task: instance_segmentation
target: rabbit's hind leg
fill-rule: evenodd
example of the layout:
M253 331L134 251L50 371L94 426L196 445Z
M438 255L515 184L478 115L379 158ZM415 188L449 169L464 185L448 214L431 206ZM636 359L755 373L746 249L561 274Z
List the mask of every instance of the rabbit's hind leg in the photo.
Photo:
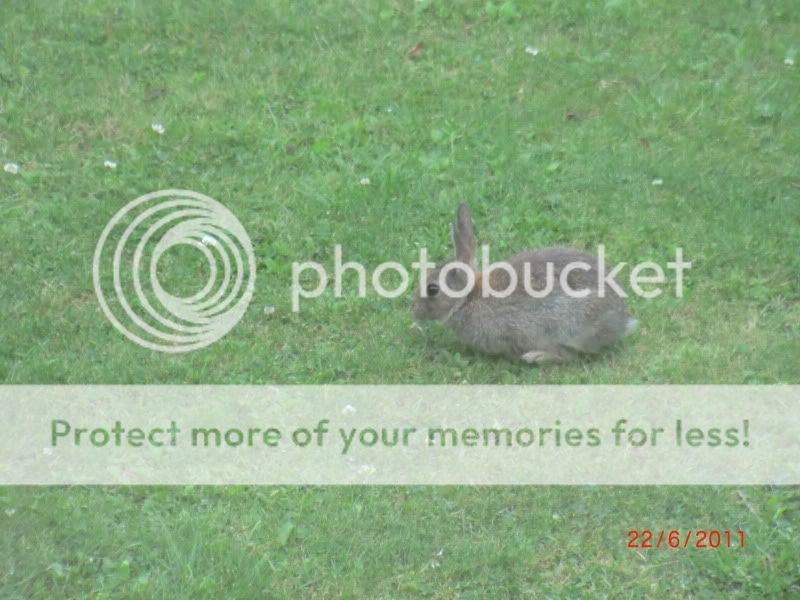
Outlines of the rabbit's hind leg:
M520 358L525 362L532 365L542 366L545 365L561 363L564 359L558 354L546 351L532 350L521 355Z

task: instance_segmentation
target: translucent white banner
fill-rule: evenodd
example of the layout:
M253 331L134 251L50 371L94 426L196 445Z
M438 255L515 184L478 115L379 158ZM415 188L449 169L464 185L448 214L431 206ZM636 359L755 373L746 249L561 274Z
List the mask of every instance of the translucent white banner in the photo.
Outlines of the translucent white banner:
M0 386L0 485L33 484L800 484L800 386Z

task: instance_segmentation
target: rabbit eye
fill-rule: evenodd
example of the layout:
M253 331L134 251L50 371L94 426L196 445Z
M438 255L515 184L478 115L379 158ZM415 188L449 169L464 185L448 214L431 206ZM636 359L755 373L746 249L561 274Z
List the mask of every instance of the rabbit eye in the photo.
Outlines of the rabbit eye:
M438 284L436 283L429 283L427 286L426 290L428 296L435 296L438 294L439 290L440 289Z

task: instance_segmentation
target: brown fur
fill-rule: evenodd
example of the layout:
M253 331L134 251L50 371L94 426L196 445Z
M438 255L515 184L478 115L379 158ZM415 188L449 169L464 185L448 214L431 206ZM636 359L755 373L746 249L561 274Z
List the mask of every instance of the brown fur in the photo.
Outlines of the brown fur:
M496 290L504 290L509 282L509 275L503 270L493 270L488 276L484 273L475 273L475 286L465 298L450 297L442 291L434 297L424 297L418 289L415 305L415 316L421 320L444 320L467 345L481 352L513 356L534 364L550 363L570 359L581 353L595 353L616 341L631 329L634 322L628 316L623 299L607 286L605 297L599 297L598 288L599 265L596 257L571 248L547 248L522 252L507 260L517 274L518 285L507 298L483 297L487 282ZM467 207L462 203L457 212L453 232L456 260L474 266L476 242ZM585 298L570 297L558 282L562 271L569 263L580 262L589 264L589 270L575 269L568 274L567 282L572 290L589 290ZM545 298L535 298L526 292L523 279L526 267L530 274L530 286L535 292L545 289L548 265L552 265L553 289ZM446 284L456 292L466 287L463 274L451 271ZM427 283L436 282L441 286L440 275L443 265L428 274Z

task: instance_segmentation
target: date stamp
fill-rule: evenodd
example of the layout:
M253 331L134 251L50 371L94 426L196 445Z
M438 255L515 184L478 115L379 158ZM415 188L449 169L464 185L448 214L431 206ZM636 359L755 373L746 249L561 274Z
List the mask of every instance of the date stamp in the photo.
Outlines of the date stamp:
M634 529L627 532L627 548L634 549L650 549L657 548L680 549L709 549L728 548L745 549L745 532L741 530L664 530Z

